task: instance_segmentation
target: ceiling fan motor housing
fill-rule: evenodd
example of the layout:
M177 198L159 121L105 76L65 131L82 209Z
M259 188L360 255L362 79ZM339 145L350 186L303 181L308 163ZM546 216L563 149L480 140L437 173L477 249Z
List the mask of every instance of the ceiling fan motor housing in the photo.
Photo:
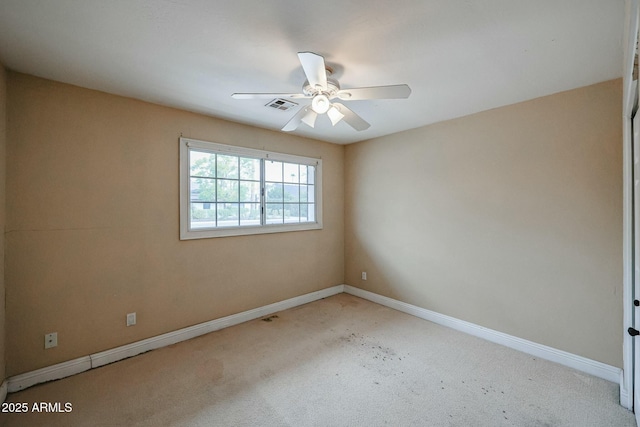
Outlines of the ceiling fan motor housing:
M335 97L340 88L338 81L335 79L328 77L327 80L327 89L312 86L308 81L305 81L302 89L304 94L308 96L314 96L318 94L324 94L330 99Z

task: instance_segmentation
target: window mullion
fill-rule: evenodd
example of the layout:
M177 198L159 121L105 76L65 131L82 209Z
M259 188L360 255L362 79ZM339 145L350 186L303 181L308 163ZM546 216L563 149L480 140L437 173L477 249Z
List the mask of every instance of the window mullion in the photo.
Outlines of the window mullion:
M266 195L265 160L263 157L260 161L260 220L261 226L266 225Z
M215 188L214 190L215 198L215 224L217 228L218 226L218 210L219 206L218 201L219 200L218 195L218 170L217 166L218 158L217 159L218 155L216 152L214 159L215 163L214 164Z
M240 171L241 165L241 158L239 155L237 158L237 172L238 170L237 185L238 189L237 194L237 199L238 205L237 209L238 221L238 226L242 225L241 214L241 184L240 186L241 178L241 169Z

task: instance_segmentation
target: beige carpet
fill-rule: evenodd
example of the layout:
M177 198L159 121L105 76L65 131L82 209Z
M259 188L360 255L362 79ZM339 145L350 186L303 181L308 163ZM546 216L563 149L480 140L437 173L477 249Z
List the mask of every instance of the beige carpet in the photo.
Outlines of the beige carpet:
M8 426L423 426L635 426L633 415L618 404L618 385L463 334L346 294L341 294L279 313L271 318L249 322L61 380L37 386L8 396L7 402L56 402L73 404L71 413L0 414L0 424Z

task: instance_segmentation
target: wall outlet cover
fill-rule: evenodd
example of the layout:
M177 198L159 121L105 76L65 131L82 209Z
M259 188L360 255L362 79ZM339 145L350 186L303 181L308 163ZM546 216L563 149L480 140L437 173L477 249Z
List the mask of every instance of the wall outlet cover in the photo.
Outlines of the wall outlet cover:
M54 333L49 333L45 335L45 349L54 348L52 347L57 347L58 344L57 339L57 332L52 332Z
M128 313L126 317L126 322L127 326L131 326L136 325L136 314L135 312L133 313Z

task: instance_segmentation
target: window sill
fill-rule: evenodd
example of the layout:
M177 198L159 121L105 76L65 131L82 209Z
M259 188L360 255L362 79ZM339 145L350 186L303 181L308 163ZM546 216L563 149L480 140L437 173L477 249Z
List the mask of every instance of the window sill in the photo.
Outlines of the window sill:
M250 227L251 226L241 227L233 227L213 229L193 230L181 230L180 235L180 240L187 240L224 237L252 235L298 231L313 230L318 230L323 228L322 223L305 223L303 224L269 225Z

